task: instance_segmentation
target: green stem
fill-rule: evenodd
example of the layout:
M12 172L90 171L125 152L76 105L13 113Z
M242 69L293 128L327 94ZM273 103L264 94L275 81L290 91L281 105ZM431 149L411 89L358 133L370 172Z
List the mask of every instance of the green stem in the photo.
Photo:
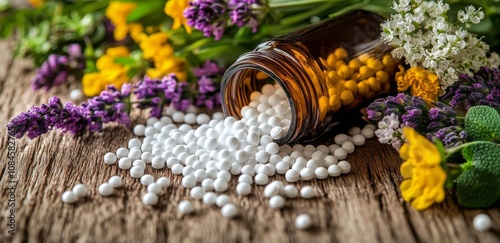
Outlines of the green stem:
M352 10L355 10L360 8L366 5L371 1L369 0L364 0L364 1L351 5L340 10L334 13L329 15L330 18L338 16L343 14Z
M289 1L277 3L271 3L274 1L268 1L268 7L274 9L282 8L286 8L293 7L302 6L319 3L330 2L332 1L330 0L304 0L300 1Z
M329 9L335 5L339 3L335 1L331 1L321 5L319 7L315 8L312 9L303 13L282 19L281 23L279 24L286 25L291 25L296 24L316 15Z
M462 144L458 146L452 148L446 149L446 155L444 159L445 159L445 161L453 154L471 145L475 144L484 143L484 141L472 141L474 142L470 142Z

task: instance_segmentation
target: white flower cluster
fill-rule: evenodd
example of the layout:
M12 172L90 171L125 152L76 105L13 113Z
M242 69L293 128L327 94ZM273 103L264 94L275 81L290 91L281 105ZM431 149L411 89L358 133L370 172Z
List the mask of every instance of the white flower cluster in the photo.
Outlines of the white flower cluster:
M402 131L402 127L400 123L399 117L394 113L389 116L384 116L382 120L378 124L378 129L374 132L380 143L385 144L391 144L393 148L399 151L400 147L401 147L403 142L402 137L403 136Z
M399 2L394 2L393 9L397 11L391 18L381 25L382 31L382 40L395 48L391 54L396 58L403 58L411 66L421 66L434 73L439 77L442 90L451 85L457 80L460 73L471 74L482 66L498 67L500 63L500 56L496 53L490 53L488 58L489 46L458 24L450 23L447 16L450 6L441 1L399 0ZM483 12L469 5L466 10L458 12L458 19L466 27L479 23L484 16Z

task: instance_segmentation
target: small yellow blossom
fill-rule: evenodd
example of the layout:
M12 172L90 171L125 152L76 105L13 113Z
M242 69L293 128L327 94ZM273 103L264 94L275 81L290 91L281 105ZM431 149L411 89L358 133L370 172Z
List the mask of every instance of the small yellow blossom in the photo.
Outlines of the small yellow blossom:
M174 51L173 47L168 43L168 35L164 32L158 32L147 37L142 40L139 45L143 53L143 58L153 61L154 66L146 71L147 75L152 78L160 78L171 73L175 73L180 80L185 80L187 77L185 69L186 69L186 65L184 60L176 57Z
M97 60L96 65L98 72L91 73L85 74L82 81L83 91L84 95L92 97L93 96L99 95L101 91L105 89L107 85L113 85L118 88L119 88L125 83L129 81L129 78L127 74L127 69L125 66L115 63L114 60L119 57L128 57L130 53L126 47L120 46L118 47L114 47L106 49L106 53Z
M411 87L411 94L415 96L419 96L429 103L433 101L437 101L440 89L439 86L439 80L437 75L426 70L420 67L412 67L405 71L401 64L399 67L400 71L396 75L396 79L398 87L398 91L401 92Z
M43 0L28 0L29 4L34 7L37 8L41 6L42 6L45 1Z
M143 32L143 28L141 24L135 23L127 23L127 18L130 13L135 9L137 5L135 3L125 2L112 1L108 6L105 12L106 17L110 20L115 27L113 34L116 40L122 40L126 38L129 33L131 37L135 42L139 43L145 35Z
M169 0L166 4L164 10L166 14L172 18L174 22L173 21L172 29L175 30L179 28L183 25L186 31L189 35L192 31L191 27L187 23L187 19L183 16L184 10L189 6L188 2L191 0Z
M403 134L408 142L403 145L399 152L401 157L405 160L401 167L401 172L404 180L400 186L402 196L404 200L410 202L413 207L418 210L422 210L427 208L433 204L438 203L443 201L445 197L444 185L447 176L441 165L442 158L439 151L436 146L424 137L416 132L413 128L407 127L403 127Z

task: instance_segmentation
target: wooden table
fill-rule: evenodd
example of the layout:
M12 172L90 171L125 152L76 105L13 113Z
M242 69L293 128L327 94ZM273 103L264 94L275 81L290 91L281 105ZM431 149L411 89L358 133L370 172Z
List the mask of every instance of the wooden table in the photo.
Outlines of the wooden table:
M155 207L143 206L140 197L147 189L115 165L104 165L102 158L105 153L126 145L133 136L128 128L117 126L107 126L103 134L87 134L78 137L52 132L33 140L25 138L15 140L16 152L15 178L17 185L15 192L15 237L8 234L10 208L7 201L11 195L9 190L8 149L8 138L5 127L8 121L21 112L47 101L49 97L56 95L66 102L70 90L80 85L73 84L46 92L31 90L30 81L35 73L29 60L13 59L13 41L2 41L0 45L0 117L2 128L0 134L2 161L0 165L1 185L1 242L151 242L155 241L184 242L403 242L500 242L499 231L477 232L472 228L472 219L479 213L489 213L498 231L500 226L500 211L498 207L487 210L471 210L459 206L454 195L449 192L445 201L422 212L416 211L402 200L399 188L402 179L399 172L400 160L395 150L372 139L348 157L352 167L352 173L336 178L296 183L299 188L305 185L312 185L320 197L311 200L301 199L288 200L284 209L275 211L268 206L268 200L263 197L263 186L254 187L251 196L243 197L235 194L235 180L231 181L229 193L234 201L242 207L242 215L236 219L221 218L220 208L204 206L199 200L194 203L198 211L192 216L181 216L177 210L178 201L189 198L189 190L180 187L180 176L173 175L170 170L153 170L149 166L145 171L155 176L166 175L172 179L172 186L161 193L159 205ZM61 194L77 183L83 183L89 187L89 196L74 205L63 204ZM113 175L121 175L124 179L124 186L111 197L102 197L97 192L97 187ZM294 225L295 216L306 212L314 219L314 228L306 231L297 230ZM144 122L145 113L135 115L135 124ZM283 176L277 176L277 180L283 180Z

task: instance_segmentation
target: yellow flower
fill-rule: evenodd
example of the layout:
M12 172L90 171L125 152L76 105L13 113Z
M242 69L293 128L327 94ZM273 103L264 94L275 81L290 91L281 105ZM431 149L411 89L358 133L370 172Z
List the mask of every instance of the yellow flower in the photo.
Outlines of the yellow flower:
M185 69L186 67L184 60L176 57L174 51L173 47L168 43L168 37L167 33L163 32L158 32L142 39L139 46L143 52L143 58L148 59L152 59L154 66L146 71L147 75L152 78L160 78L171 73L175 73L180 80L185 80L187 77Z
M437 101L438 95L440 90L439 85L439 80L437 75L426 70L420 67L413 67L405 71L401 64L399 67L400 71L396 75L396 79L398 87L398 91L401 92L411 87L411 94L423 98L426 102Z
M441 165L441 155L436 146L424 137L416 132L413 128L407 127L403 127L403 134L408 142L403 145L400 150L400 155L405 161L401 166L401 172L404 180L400 186L402 194L404 200L410 202L413 207L418 210L426 209L434 203L438 203L443 201L445 196L444 185L447 176Z
M105 12L106 17L110 20L115 27L113 34L116 40L122 40L126 38L129 33L132 38L135 42L139 42L144 37L142 25L137 23L127 23L127 18L130 13L138 6L134 3L124 2L112 1L108 6Z
M101 91L105 89L107 85L113 85L118 88L119 88L125 83L129 81L129 78L127 74L127 68L120 64L115 63L114 60L119 57L128 57L130 53L126 47L121 46L117 47L113 47L106 50L106 53L97 60L96 65L98 72L93 73L85 74L82 81L83 93L87 96L92 96L99 95Z
M30 5L36 8L37 8L43 5L44 1L45 0L30 0L28 1Z
M174 30L178 29L182 25L183 25L186 31L189 35L192 31L191 26L190 27L187 23L187 19L184 17L183 13L186 8L189 7L189 3L188 5L189 0L169 0L166 4L164 9L165 13L169 16L174 20L172 28Z

